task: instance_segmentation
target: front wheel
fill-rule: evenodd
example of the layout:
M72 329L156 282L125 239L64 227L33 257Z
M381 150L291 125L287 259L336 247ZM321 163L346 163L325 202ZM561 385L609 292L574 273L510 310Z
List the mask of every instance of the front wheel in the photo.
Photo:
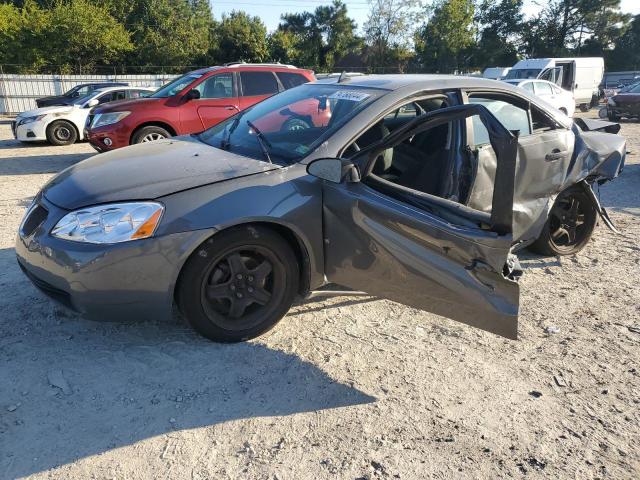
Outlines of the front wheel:
M594 230L597 218L597 212L591 200L582 188L576 186L568 189L558 195L539 238L530 246L531 250L544 255L570 255L579 252L588 242Z
M219 342L238 342L256 337L270 330L288 311L298 291L299 277L299 267L296 257L287 241L270 229L257 226L246 226L231 229L217 234L197 248L183 268L177 290L178 307L187 321L197 332L210 339Z
M153 141L171 137L171 135L168 131L161 127L155 126L148 126L142 128L134 134L132 140L132 144L145 143Z
M46 133L48 142L53 145L60 146L71 145L77 141L78 135L74 125L67 121L61 120L52 122L47 128Z

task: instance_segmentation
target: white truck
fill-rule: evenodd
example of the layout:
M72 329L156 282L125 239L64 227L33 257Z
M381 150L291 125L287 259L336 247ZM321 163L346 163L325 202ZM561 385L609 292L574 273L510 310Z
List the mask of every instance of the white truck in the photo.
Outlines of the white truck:
M507 75L511 68L512 67L487 67L483 72L482 76L485 78L498 80L502 79Z
M577 57L573 58L546 58L521 60L513 66L504 79L505 80L530 79L528 78L546 80L554 83L565 90L572 92L577 106L583 111L588 111L591 106L597 105L599 97L599 87L604 74L604 59L600 57Z

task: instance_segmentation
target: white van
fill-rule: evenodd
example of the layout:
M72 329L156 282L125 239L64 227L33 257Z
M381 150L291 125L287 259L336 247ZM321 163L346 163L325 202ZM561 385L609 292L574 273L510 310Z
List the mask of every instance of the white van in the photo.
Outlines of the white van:
M485 78L498 80L502 79L507 75L511 68L512 67L487 67L483 72L482 76Z
M604 74L604 59L600 57L577 57L575 58L546 58L521 60L514 65L504 79L509 80L526 79L530 78L547 80L556 84L565 90L572 92L577 106L586 111L592 106L597 104L599 96L599 87Z

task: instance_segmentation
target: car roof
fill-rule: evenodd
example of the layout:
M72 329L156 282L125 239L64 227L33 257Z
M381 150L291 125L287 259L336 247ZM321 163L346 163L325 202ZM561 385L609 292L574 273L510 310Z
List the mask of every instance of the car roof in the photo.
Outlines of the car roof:
M250 70L257 69L262 69L270 71L277 70L311 71L310 70L296 67L297 66L278 63L256 63L230 62L222 65L207 67L189 72L187 74L202 74L225 69L246 69Z
M345 86L369 88L377 88L392 91L407 87L413 87L417 90L435 90L445 88L458 88L462 87L473 88L480 88L484 87L493 88L497 86L504 87L504 83L500 81L478 77L463 76L436 74L392 74L388 75L369 75L353 77L349 77L348 80L342 82ZM338 78L333 77L317 80L314 84L334 84L338 82Z

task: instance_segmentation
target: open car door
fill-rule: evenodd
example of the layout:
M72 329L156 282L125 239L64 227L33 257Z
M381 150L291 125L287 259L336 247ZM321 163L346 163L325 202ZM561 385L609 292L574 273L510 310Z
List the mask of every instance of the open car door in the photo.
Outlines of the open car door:
M360 151L353 160L333 159L318 159L308 165L308 173L323 179L323 217L325 244L325 272L327 279L331 282L431 312L513 339L517 339L517 321L519 301L519 288L516 280L520 272L517 258L511 254L514 180L517 148L517 138L510 132L482 105L460 105L421 115L378 142ZM398 185L379 177L372 172L375 162L382 154L423 132L447 124L463 123L474 115L478 115L489 132L491 144L498 155L491 212L480 212L467 207L461 202L432 195ZM475 155L464 143L464 128L455 128L450 145L453 149L448 179L459 177L454 183L473 182L474 169L458 168L468 160L472 165Z

